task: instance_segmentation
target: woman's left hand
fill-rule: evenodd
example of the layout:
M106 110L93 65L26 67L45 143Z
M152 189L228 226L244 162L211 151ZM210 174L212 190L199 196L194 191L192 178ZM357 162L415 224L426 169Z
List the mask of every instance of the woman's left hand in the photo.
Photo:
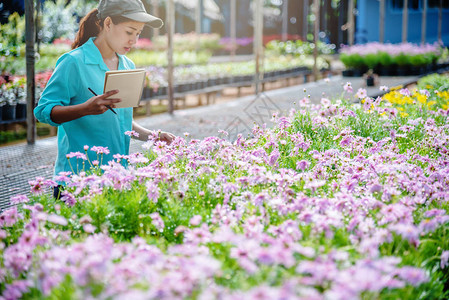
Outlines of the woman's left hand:
M171 134L173 133L163 132L164 131L160 132L158 139L160 141L166 142L167 144L171 144L171 143L175 137L175 135Z

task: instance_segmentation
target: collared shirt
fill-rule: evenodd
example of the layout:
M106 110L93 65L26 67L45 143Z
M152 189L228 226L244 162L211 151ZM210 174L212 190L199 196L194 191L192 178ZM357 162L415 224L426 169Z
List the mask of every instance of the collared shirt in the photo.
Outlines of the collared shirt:
M113 159L113 154L120 154L125 155L129 154L130 137L124 134L132 129L132 122L133 108L116 108L117 115L109 110L99 115L88 115L75 120L59 124L54 122L51 118L51 112L54 106L65 106L81 104L94 96L87 88L91 88L98 95L103 94L105 72L109 70L102 58L100 51L93 42L95 38L90 38L85 44L61 56L58 60L54 71L34 111L36 118L41 122L58 127L58 153L55 165L55 176L62 172L68 172L77 173L90 168L90 163L96 160L102 165ZM118 55L119 59L118 70L135 69L134 63L124 55ZM68 159L67 154L79 152L86 155L85 146L90 147L87 151L89 162L75 157ZM107 147L110 153L99 155L95 152L90 150L93 146Z

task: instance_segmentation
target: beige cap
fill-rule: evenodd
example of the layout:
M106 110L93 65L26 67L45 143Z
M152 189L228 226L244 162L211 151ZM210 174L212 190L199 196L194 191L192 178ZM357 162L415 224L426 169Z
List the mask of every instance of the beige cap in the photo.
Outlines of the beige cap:
M121 16L138 22L142 22L149 26L155 28L159 28L163 26L163 22L161 19L151 15L146 12L144 5L140 0L100 0L98 8L98 18L103 19L109 16Z

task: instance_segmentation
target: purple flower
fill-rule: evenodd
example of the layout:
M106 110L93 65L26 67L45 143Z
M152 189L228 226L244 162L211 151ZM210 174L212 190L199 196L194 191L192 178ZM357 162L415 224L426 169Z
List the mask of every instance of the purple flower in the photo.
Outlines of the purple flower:
M418 286L423 283L428 282L429 278L425 271L421 269L413 267L405 266L398 270L397 272L400 278L401 278L409 283L414 286Z
M29 202L29 198L25 195L16 195L12 197L11 196L10 202L13 206L14 205L22 203L25 203Z
M59 215L53 214L49 215L48 214L47 220L48 222L59 225L64 226L66 226L68 223L67 219Z
M191 226L197 226L201 223L202 219L202 216L200 215L196 215L192 217L189 222Z
M303 171L309 167L310 166L310 162L306 160L302 160L298 162L297 161L296 168Z
M158 230L161 232L164 230L165 226L164 222L159 213L155 212L151 214L150 213L151 220L152 218L152 223L156 228Z
M441 269L443 269L449 266L449 251L447 250L446 250L442 252L440 259L440 265Z
M66 205L70 207L74 206L77 202L77 201L74 195L67 191L62 191L61 194L61 201L63 201Z
M18 220L19 218L19 214L16 206L14 206L4 211L0 214L0 227L7 226L5 227L10 227L14 225Z
M106 155L110 153L109 149L107 148L109 147L93 146L90 150L97 153L98 154L106 154Z
M130 137L134 137L138 138L139 137L139 133L135 131L126 131L125 134L126 135Z
M345 92L352 93L353 93L353 89L350 82L347 82L344 86L344 88L343 86Z
M86 154L79 152L70 152L72 153L68 153L66 156L68 159L73 158L81 159L83 160L87 160L87 158Z
M145 183L147 194L148 199L156 203L158 202L159 194L159 190L158 185L154 182L152 181L148 181Z

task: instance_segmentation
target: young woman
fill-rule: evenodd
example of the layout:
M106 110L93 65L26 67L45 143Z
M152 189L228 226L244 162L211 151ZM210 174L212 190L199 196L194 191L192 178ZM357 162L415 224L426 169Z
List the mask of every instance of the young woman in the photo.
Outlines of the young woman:
M137 41L142 30L146 25L160 29L163 24L162 20L147 13L141 0L101 0L98 7L94 9L81 20L79 30L72 46L73 50L61 56L58 60L54 71L34 111L36 118L40 121L58 127L58 154L55 166L55 176L62 172L77 172L83 169L83 161L75 157L68 159L66 154L79 152L84 153L86 149L95 146L106 149L102 155L102 163L104 164L113 159L114 154L128 155L129 150L130 137L124 134L132 129L139 134L139 139L146 141L151 132L133 121L133 108L116 108L115 113L107 107L113 108L121 100L113 97L118 91L112 91L102 94L104 83L105 71L112 70L134 69L135 65L125 55ZM160 140L169 143L173 140L174 134L163 132L159 136ZM97 152L87 151L90 162L97 160ZM59 188L55 188L55 195L59 195ZM93 92L99 95L94 97Z

